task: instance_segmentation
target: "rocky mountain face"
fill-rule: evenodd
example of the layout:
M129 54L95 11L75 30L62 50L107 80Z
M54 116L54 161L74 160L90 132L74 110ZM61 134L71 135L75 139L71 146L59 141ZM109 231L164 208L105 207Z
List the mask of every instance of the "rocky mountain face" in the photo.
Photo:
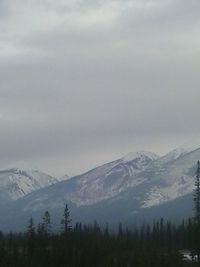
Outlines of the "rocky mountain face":
M58 223L65 204L68 203L70 208L73 221L93 222L95 219L102 223L108 222L111 223L145 221L158 217L175 218L182 218L192 214L193 211L192 194L194 187L196 167L197 160L200 159L200 148L196 147L182 147L172 151L163 157L159 157L153 153L141 151L142 152L132 153L122 158L94 169L86 173L64 181L58 182L42 189L33 192L15 201L10 205L9 210L4 216L4 221L16 216L16 221L27 221L28 216L32 216L36 218L40 218L45 210L49 210L54 220ZM16 215L16 210L18 210L18 214Z
M58 182L58 179L38 171L28 171L15 168L16 169L12 169L0 171L0 201L1 205L5 205L8 201L9 202L16 200L32 192L56 183Z

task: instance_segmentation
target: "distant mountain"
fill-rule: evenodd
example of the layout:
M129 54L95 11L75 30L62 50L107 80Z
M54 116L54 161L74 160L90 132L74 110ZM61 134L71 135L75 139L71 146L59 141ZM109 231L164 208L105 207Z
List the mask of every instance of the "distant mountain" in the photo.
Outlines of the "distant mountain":
M4 222L0 221L0 225L4 223L14 216L16 217L16 221L25 222L29 216L33 216L39 219L45 210L49 210L53 219L58 225L65 203L69 204L73 221L93 222L95 219L102 223L108 222L111 223L126 222L147 221L154 218L163 217L178 219L191 215L193 211L192 194L194 187L196 167L197 160L200 160L200 149L198 146L193 148L185 146L174 150L162 157L149 152L143 152L131 153L120 159L103 165L83 174L33 192L12 203L9 207L9 212L4 213Z
M4 205L8 202L16 200L34 191L48 186L56 183L60 181L59 180L53 177L38 171L34 171L24 170L16 168L5 170L0 171L0 205Z
M154 160L158 159L158 156L152 153L148 152L140 151L142 152L131 153L122 158L107 164L105 164L90 171L82 175L80 175L69 180L66 184L66 198L72 202L77 206L91 205L99 202L103 200L111 198L118 195L120 192L124 192L130 187L134 187L144 182L145 178L133 178L138 174L146 169Z

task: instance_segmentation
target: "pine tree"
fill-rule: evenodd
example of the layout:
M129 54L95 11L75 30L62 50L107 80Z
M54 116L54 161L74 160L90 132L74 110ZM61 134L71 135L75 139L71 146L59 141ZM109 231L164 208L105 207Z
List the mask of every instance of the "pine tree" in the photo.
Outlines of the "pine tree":
M28 247L30 255L32 255L34 253L35 247L35 227L34 222L32 216L29 221L28 230L27 228L28 242Z
M72 225L71 227L71 222L72 220L70 218L70 213L68 207L68 205L66 204L63 216L63 220L62 218L61 223L63 226L64 233L69 233L67 232L71 231Z
M29 221L28 230L27 228L27 233L29 237L29 238L33 238L35 234L35 227L33 218L31 217Z
M200 161L198 161L197 164L197 169L195 185L194 196L195 215L194 219L195 223L194 227L195 235L195 250L197 254L198 260L199 263L200 261Z
M199 225L200 223L200 161L198 161L197 164L197 169L195 185L194 195L194 199L195 213L195 220Z
M42 230L43 230L45 234L50 234L51 230L51 223L50 214L47 210L44 214L42 226Z

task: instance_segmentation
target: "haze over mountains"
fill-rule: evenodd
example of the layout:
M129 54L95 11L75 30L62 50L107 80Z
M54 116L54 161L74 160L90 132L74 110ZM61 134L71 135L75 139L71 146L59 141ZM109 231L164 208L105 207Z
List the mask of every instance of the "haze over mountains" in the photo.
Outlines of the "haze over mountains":
M17 169L8 170L0 172L1 211L0 228L5 230L10 229L17 229L25 225L31 215L38 220L47 209L49 211L57 226L65 204L69 204L73 221L93 222L95 219L101 223L114 223L123 222L132 223L138 220L150 220L157 217L177 218L186 217L192 214L192 193L194 186L197 159L200 159L200 146L194 146L183 146L172 151L163 157L159 157L151 152L139 151L141 152L131 153L122 158L98 167L88 172L70 179L61 181L45 174L35 171L30 172ZM15 222L11 221L14 216Z

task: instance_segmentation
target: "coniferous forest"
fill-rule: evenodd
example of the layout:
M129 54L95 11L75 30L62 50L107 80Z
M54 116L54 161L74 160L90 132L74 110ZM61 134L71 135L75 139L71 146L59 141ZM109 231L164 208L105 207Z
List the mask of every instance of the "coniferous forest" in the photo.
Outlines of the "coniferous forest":
M128 229L123 229L122 225L119 225L118 233L111 233L107 225L104 229L100 228L97 222L92 225L83 225L78 223L72 228L69 211L65 209L64 217L61 226L61 231L58 233L53 233L51 229L51 220L49 212L45 212L42 222L36 227L32 218L30 219L29 224L25 233L18 233L0 234L0 267L46 267L61 267L68 266L87 267L89 266L110 267L114 266L119 267L143 266L148 267L164 267L199 266L198 262L184 260L181 250L189 250L194 256L199 254L198 248L200 247L200 227L193 219L189 219L187 222L183 222L177 226L172 224L168 221L161 220L153 223L153 225L144 225L139 228L130 230Z

